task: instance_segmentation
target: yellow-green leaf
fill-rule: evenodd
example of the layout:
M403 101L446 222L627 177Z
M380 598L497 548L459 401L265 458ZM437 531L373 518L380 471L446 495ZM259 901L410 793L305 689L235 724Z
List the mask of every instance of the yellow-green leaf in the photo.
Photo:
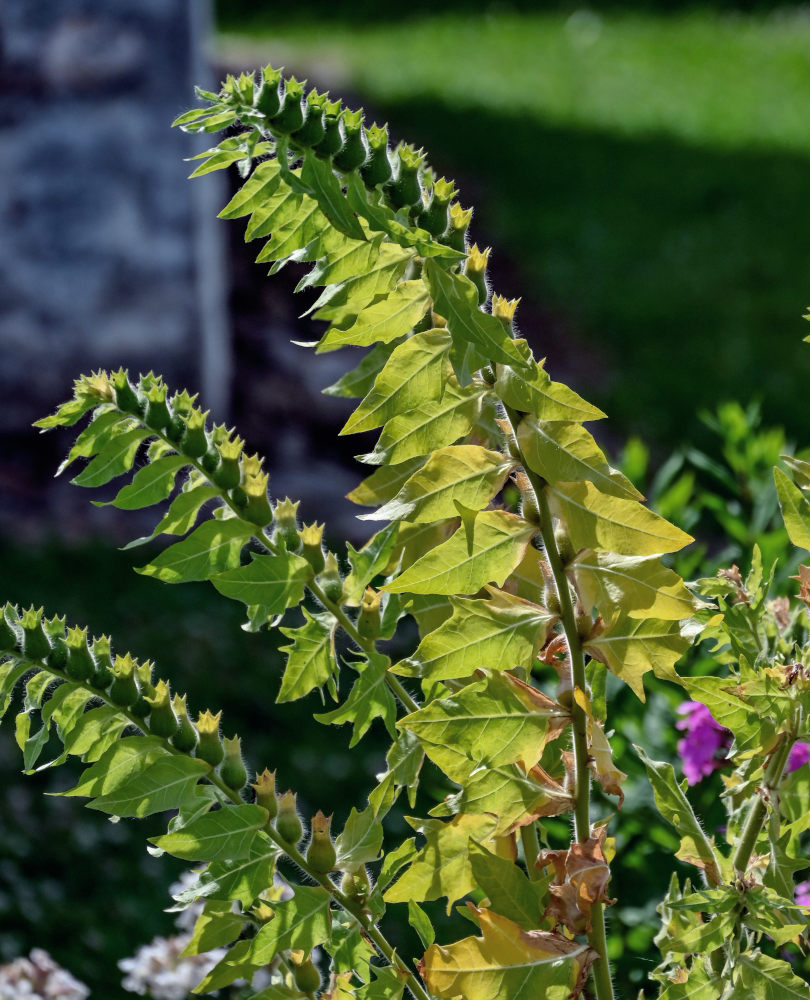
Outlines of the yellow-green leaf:
M359 517L364 520L405 520L415 523L426 523L453 517L457 514L456 501L477 512L485 507L500 490L509 472L514 466L514 461L497 451L492 451L476 445L457 445L438 449L431 454L424 466L410 477L396 496L377 511Z
M441 998L462 997L466 1000L567 1000L585 980L589 969L597 954L587 945L565 937L560 933L535 930L526 932L516 923L489 910L470 907L482 931L482 937L467 937L448 946L431 945L419 967L430 993Z
M537 419L544 420L581 422L605 418L605 413L586 401L570 388L562 383L552 382L541 363L534 362L527 373L515 371L511 366L497 366L496 392L505 403L519 411L533 414ZM532 355L526 341L521 339L514 342L523 357L528 360Z
M803 549L810 550L810 503L802 492L787 476L780 468L774 467L774 475L782 516L790 539L793 544Z
M426 838L426 843L409 867L384 894L385 902L431 901L446 895L448 902L447 909L448 915L453 903L473 889L475 885L469 855L470 838L493 848L502 853L507 849L502 841L499 845L492 837L496 824L493 816L485 815L457 815L446 823L439 820L418 820L408 817L408 822Z
M386 297L366 306L358 316L356 322L346 329L330 328L318 344L317 353L328 352L344 346L369 346L379 341L389 342L409 332L425 314L430 302L428 290L423 280L415 279L402 282Z
M590 482L570 482L549 485L548 490L550 504L555 514L566 522L575 549L588 548L628 555L649 555L678 551L694 539L638 502L605 494Z
M634 619L656 618L666 620L682 620L694 614L697 604L678 574L664 566L658 558L625 556L587 550L578 554L569 569L574 576L584 604L589 608L595 606L606 620L618 613Z
M396 663L392 672L406 676L419 676L432 681L450 678L467 677L480 667L504 670L530 666L538 650L544 644L556 617L542 607L498 590L490 589L490 599L451 598L452 616L424 638L411 658Z
M484 511L476 519L471 551L464 530L457 531L448 540L424 555L384 588L393 593L454 594L474 594L486 584L494 582L499 586L519 563L532 535L536 532L535 526L515 515L502 511Z
M579 422L561 421L542 421L530 416L522 420L517 431L518 442L522 453L530 468L549 482L590 481L603 493L632 500L642 499L642 495L622 473L610 467L603 453L590 433Z
M442 394L447 366L445 356L450 346L450 335L444 329L431 329L414 335L395 348L374 382L373 387L349 418L340 433L344 434L357 433L381 426L398 413L405 413L430 400L439 400Z
M657 675L671 676L675 664L691 644L690 639L682 635L678 621L652 618L631 618L627 615L617 614L607 631L586 642L584 649L590 656L605 663L614 674L628 684L641 701L645 701L642 675L651 670Z

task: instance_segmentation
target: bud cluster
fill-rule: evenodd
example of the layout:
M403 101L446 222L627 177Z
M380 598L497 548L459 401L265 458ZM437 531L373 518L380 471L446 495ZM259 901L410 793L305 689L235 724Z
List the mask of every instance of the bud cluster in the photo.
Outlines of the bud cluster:
M19 613L11 603L0 608L0 656L10 654L43 664L46 669L63 674L68 679L95 691L109 702L137 718L145 731L166 740L178 751L196 756L219 770L220 779L232 790L239 791L248 782L238 736L222 741L219 730L220 713L202 712L195 724L189 719L185 695L171 695L169 686L163 679L153 683L153 664L148 661L141 663L129 654L114 656L109 637L103 636L89 640L86 628L66 627L64 618L45 619L41 609L30 608Z
M444 244L463 252L471 211L462 209L454 199L456 192L453 182L435 177L425 162L424 152L402 142L391 151L387 126L363 126L363 110L350 110L314 89L305 94L305 81L282 77L282 73L268 65L260 72L258 82L252 73L227 77L219 94L220 107L232 109L243 123L257 129L266 140L284 141L293 152L312 151L344 176L357 171L366 189L377 194L382 203L396 212L405 212L409 222L419 227Z
M195 405L196 397L184 390L169 397L164 381L150 372L140 378L136 386L131 385L126 369L119 369L108 378L117 408L138 417L147 427L165 437L179 453L200 466L212 482L228 495L241 518L264 528L272 522L273 514L267 493L268 475L262 469L262 459L257 455L245 455L244 442L233 430L221 425L207 426L208 413Z

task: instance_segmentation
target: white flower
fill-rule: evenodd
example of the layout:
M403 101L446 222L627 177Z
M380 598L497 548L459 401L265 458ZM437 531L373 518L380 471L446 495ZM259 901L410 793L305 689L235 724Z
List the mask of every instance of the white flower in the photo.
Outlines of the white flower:
M0 966L0 1000L21 1000L26 997L30 1000L85 1000L89 995L89 989L56 963L44 949L32 949L29 958L21 957L5 965Z

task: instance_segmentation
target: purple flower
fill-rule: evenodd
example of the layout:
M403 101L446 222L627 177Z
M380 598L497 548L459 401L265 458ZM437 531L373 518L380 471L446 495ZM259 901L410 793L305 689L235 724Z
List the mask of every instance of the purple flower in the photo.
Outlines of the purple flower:
M731 732L717 723L706 706L698 702L688 701L679 705L677 711L685 717L676 722L676 728L685 732L685 736L678 741L677 748L682 760L683 771L690 785L694 785L717 769L723 766L731 740Z
M804 742L796 742L791 749L786 768L786 773L789 773L810 762L810 743ZM805 883L806 885L810 885L810 883Z
M809 880L796 884L794 892L796 905L810 907L810 880Z

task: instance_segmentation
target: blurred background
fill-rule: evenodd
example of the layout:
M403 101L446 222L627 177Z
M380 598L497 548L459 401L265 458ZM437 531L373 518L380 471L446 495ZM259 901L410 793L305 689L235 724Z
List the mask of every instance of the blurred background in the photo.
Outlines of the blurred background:
M810 444L805 389L810 362L801 315L810 296L810 7L749 3L519 3L411 0L399 3L165 0L5 0L0 6L0 392L0 599L46 606L158 664L197 709L224 707L228 730L246 734L251 766L279 767L283 787L299 788L306 807L336 813L336 826L363 800L384 759L373 734L348 756L348 734L311 723L315 702L271 708L281 675L275 637L241 632L241 612L201 584L172 589L131 572L143 559L117 547L151 529L154 518L89 506L87 493L52 478L70 435L37 436L29 425L69 395L73 378L98 366L161 371L171 386L198 392L215 419L236 423L251 448L267 455L273 494L301 499L304 518L324 520L333 539L364 539L345 494L362 475L352 459L359 443L334 436L346 414L343 402L320 394L348 363L337 353L313 359L289 341L314 339L290 267L269 281L240 225L215 219L239 179L222 173L186 181L201 141L168 127L194 101L193 83L212 88L222 76L271 62L367 111L367 121L390 121L392 135L425 146L437 171L457 180L463 204L477 206L471 233L480 246L494 246L490 273L496 292L522 299L517 321L552 373L610 414L596 435L661 510L700 539L678 567L687 575L746 558L755 540L771 558L786 551L770 486L770 467L782 451ZM0 962L43 946L101 997L124 998L117 961L171 926L166 887L183 867L145 854L149 822L116 825L44 791L69 787L67 773L20 777L20 756L9 732L0 741ZM617 833L613 955L626 996L644 984L675 838L648 810L648 786L636 776ZM644 707L620 693L613 715L620 768L639 776L629 743L640 742L658 759L675 759L677 692L659 690ZM695 787L696 803L712 817L720 785L716 775ZM395 926L392 935L408 950L408 928ZM465 927L447 924L438 934L445 941Z

